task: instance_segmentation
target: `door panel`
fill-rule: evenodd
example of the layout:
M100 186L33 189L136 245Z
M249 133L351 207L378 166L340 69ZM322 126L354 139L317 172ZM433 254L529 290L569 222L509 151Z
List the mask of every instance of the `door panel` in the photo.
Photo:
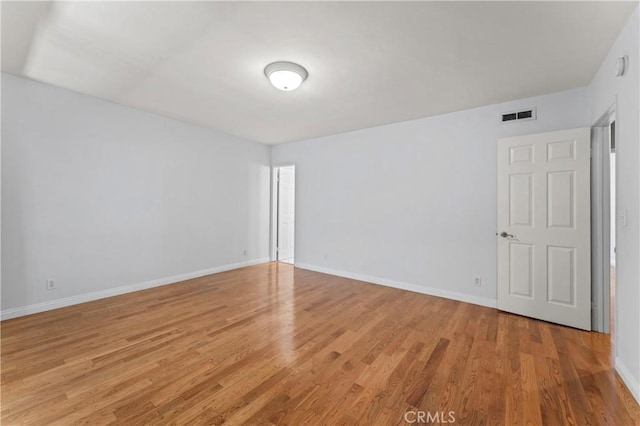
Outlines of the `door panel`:
M547 203L547 209L548 223L550 228L569 228L574 229L575 203L575 185L574 181L575 171L558 171L547 173L547 180L548 184L547 193L548 200Z
M498 236L498 306L501 310L589 330L591 324L590 225L590 130L585 128L502 139L498 141L498 233L504 236Z
M548 246L547 249L548 275L547 281L548 285L548 301L573 306L575 306L575 248L569 247Z
M532 210L533 206L533 174L527 173L525 174L513 174L509 176L510 182L510 203L510 225L515 226L533 226L532 220L533 214Z
M523 163L533 163L533 145L524 145L522 146L515 146L510 148L510 164Z
M533 246L530 244L524 244L509 242L509 250L510 248L509 258L510 280L509 278L510 295L520 296L529 298L533 298L533 271L534 267L533 260Z

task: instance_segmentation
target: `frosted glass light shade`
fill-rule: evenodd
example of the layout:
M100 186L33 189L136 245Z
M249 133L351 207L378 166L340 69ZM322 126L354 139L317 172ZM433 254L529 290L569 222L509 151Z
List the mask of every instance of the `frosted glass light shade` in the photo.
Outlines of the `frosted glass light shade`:
M285 91L291 91L297 89L303 81L307 78L308 74L306 70L301 66L297 64L289 62L275 62L268 65L265 69L265 74L275 88Z

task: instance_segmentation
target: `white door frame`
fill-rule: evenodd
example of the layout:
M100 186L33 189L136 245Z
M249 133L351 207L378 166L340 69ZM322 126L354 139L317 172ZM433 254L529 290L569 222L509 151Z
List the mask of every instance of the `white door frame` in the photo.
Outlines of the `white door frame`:
M283 167L295 167L296 163L279 163L271 165L271 213L270 236L270 257L271 261L277 261L278 259L277 247L278 233L278 192L279 188L278 183L278 170ZM294 253L295 251L295 245L294 243ZM296 172L297 174L297 167ZM295 200L294 205L295 207Z
M610 217L610 168L609 164L610 152L610 137L607 126L615 119L616 104L614 103L600 119L591 127L592 159L591 189L592 195L591 199L592 221L592 330L604 333L609 333L610 298L610 237L611 221L616 219ZM614 322L617 322L617 313L614 311ZM614 347L618 344L616 337Z

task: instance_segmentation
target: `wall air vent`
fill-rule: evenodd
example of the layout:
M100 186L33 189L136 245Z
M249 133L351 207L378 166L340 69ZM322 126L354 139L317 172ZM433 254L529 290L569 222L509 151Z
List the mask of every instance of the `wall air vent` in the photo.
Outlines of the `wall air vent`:
M522 111L509 112L501 114L500 121L502 123L521 121L528 120L534 120L537 118L536 113L536 108L529 108L531 109L521 110Z

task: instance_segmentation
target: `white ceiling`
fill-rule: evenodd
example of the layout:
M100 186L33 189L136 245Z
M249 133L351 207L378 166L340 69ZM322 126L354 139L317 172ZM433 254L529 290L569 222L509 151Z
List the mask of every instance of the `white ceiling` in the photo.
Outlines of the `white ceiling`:
M2 2L2 70L126 105L213 128L270 145L412 119L588 85L637 2L58 2ZM309 79L295 92L282 92L272 88L262 72L266 65L276 60L296 61L309 71Z

